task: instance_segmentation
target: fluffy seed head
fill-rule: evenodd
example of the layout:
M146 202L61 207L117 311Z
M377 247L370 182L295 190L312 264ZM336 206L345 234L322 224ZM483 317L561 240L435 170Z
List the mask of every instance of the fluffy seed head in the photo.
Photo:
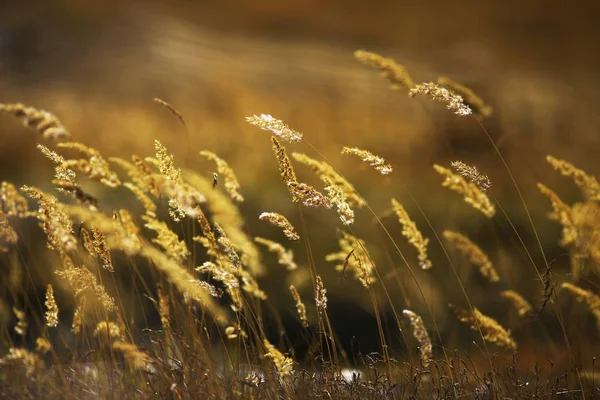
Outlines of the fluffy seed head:
M401 88L405 88L409 89L414 86L414 82L404 67L404 66L397 64L393 59L384 57L376 53L358 50L353 54L357 60L366 65L370 66L379 70L382 77L391 83L390 88L394 90L397 90Z
M416 84L409 92L409 97L414 97L419 94L426 95L439 102L444 103L449 110L453 111L454 114L464 116L472 114L471 108L465 104L463 98L459 95L433 82Z
M470 263L478 267L482 275L490 282L499 282L499 277L487 255L474 243L467 237L457 232L447 230L443 232L443 236L451 243L466 257L467 257Z
M480 211L485 215L490 218L495 215L495 208L485 193L483 192L474 184L465 180L462 176L454 173L448 169L434 164L434 169L445 178L444 182L442 184L443 187L447 187L452 190L464 196L465 201L476 209Z
M432 344L430 338L423 322L422 318L412 311L408 310L403 310L403 314L409 319L413 328L413 334L419 343L420 347L419 349L420 353L421 362L424 368L428 366L433 356L432 353Z
M419 264L422 269L425 270L432 268L432 264L427 255L427 248L429 241L429 239L424 238L422 234L418 229L415 223L410 218L404 207L396 200L392 198L391 200L393 209L397 216L403 228L402 235L406 237L411 245L412 245L417 249L418 253Z
M361 158L363 162L368 162L370 166L371 166L378 171L383 175L386 175L392 172L394 170L390 164L386 164L385 160L381 157L375 155L369 151L360 149L356 147L352 148L344 146L342 150L341 154L350 154L355 155Z
M272 212L264 212L260 214L259 219L262 220L267 221L283 229L285 235L288 239L293 240L298 240L300 238L295 229L286 217L278 213Z
M301 141L303 135L299 132L294 130L288 126L282 121L274 118L270 115L266 114L262 114L259 116L246 117L246 121L250 124L258 127L263 130L268 130L285 141L291 143Z

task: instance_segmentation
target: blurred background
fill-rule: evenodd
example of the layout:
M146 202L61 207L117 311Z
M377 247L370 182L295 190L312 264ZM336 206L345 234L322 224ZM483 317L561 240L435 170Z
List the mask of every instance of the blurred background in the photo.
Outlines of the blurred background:
M416 82L433 81L442 74L473 88L495 111L483 123L503 153L525 196L544 245L559 274L569 274L569 256L557 246L561 227L545 219L551 203L540 195L534 184L541 180L570 204L580 198L574 184L551 170L544 157L548 154L574 162L576 166L599 176L600 37L595 2L534 1L444 1L421 2L345 0L341 1L213 0L169 2L147 1L61 1L2 2L0 6L0 103L21 102L56 113L76 139L101 150L104 156L153 155L153 139L160 139L174 155L178 164L211 176L213 166L198 157L198 150L212 150L228 161L238 175L246 201L242 206L250 234L272 237L273 232L256 218L261 211L277 211L298 222L298 213L281 183L267 133L245 124L244 116L266 113L289 123L345 173L380 215L416 267L416 256L400 237L400 228L391 213L389 197L400 199L426 236L433 235L408 191L439 233L444 229L460 230L479 242L490 255L502 277L501 288L514 288L535 304L543 289L507 219L500 213L492 223L464 204L460 197L440 187L441 178L430 168L433 163L445 165L456 159L476 165L493 180L492 196L500 202L538 263L542 259L512 182L475 118L461 118L424 98L409 99L405 91L391 91L375 71L355 61L353 51L360 49L377 52L405 66ZM335 214L309 211L305 216L320 270L328 279L333 321L370 315L370 303L357 283L341 281L323 255L337 250ZM8 115L0 115L0 180L48 187L53 171L34 146L41 139ZM464 301L456 288L448 288L449 266L432 236L433 272L420 274L441 321L448 317L447 303ZM489 300L489 287L458 255L453 257L476 305L508 324L509 314L502 300ZM383 274L390 274L400 262L367 211L357 213L357 235L369 238ZM392 178L384 178L338 152L343 145L365 148L386 158L396 168ZM291 278L276 266L260 283L272 297L289 295L279 281ZM191 149L178 120L152 102L154 96L166 100L182 113L190 130ZM309 171L298 165L301 179L318 183ZM304 143L288 148L317 157ZM410 294L416 291L406 273L399 272ZM307 262L303 244L295 249L300 264ZM595 323L590 319L581 328L586 335ZM290 317L294 312L291 301L284 304ZM447 334L458 336L455 322ZM407 307L396 290L399 308ZM343 317L352 303L352 316Z

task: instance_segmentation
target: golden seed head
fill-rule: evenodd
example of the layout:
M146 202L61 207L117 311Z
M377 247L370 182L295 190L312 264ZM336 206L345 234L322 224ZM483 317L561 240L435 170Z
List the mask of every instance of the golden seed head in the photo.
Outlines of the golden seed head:
M264 212L260 214L259 219L267 221L283 229L285 235L288 239L293 240L298 240L300 238L295 229L286 217L278 213L272 212Z
M294 260L294 254L291 249L287 249L280 244L276 242L260 237L255 237L254 240L258 243L265 245L269 251L277 254L279 264L285 266L288 271L291 271L297 269L297 265Z
M472 114L471 108L465 104L463 98L459 95L433 82L418 84L411 88L409 92L409 97L414 97L419 94L426 95L432 98L432 100L444 103L449 110L453 111L454 114L464 116Z
M460 175L468 181L474 184L483 192L484 192L491 187L491 181L488 176L484 175L478 170L476 166L471 166L466 164L461 161L452 161L451 164L452 168Z
M49 139L57 141L64 140L68 140L72 137L70 134L55 115L47 111L34 108L19 103L13 104L4 104L0 103L0 112L8 113L20 119L23 123L23 125L30 127L38 131L45 139Z
M145 227L157 233L158 236L151 241L158 245L164 250L165 254L174 260L179 263L183 262L190 254L185 242L185 241L179 239L178 235L174 232L170 230L167 224L149 216L145 215L141 217L146 222Z
M359 280L364 287L368 287L375 281L374 272L375 266L363 240L356 237L344 231L340 231L341 235L339 242L340 250L335 253L328 254L324 259L329 262L336 261L339 263L335 266L336 271L344 273L349 268L354 271L355 278Z
M277 371L280 377L284 377L293 373L293 367L294 363L292 359L288 357L286 357L278 350L266 339L264 339L264 345L266 349L265 357L271 359L274 364Z
M510 331L501 326L497 321L483 314L475 307L472 311L462 310L455 307L451 306L457 314L460 321L470 324L471 328L476 331L481 330L484 340L485 340L507 350L516 350L517 344L511 336Z
M474 243L467 237L457 232L447 230L443 232L443 236L459 250L464 256L468 258L469 262L479 268L481 274L490 282L499 282L499 277L487 255Z
M525 300L520 294L512 290L507 290L500 292L500 296L508 300L515 308L519 316L522 317L527 315L531 313L533 309L530 303Z
M356 147L352 148L344 146L342 150L341 154L348 154L355 155L361 158L363 162L368 162L370 166L377 170L383 175L389 174L394 170L390 164L387 164L383 158L375 155L369 151L360 149Z
M353 54L357 60L366 65L370 66L379 70L382 77L388 80L391 84L391 89L397 90L401 88L405 88L409 89L413 87L414 83L404 66L397 64L393 59L384 57L376 53L358 50Z
M594 176L589 175L584 171L575 167L574 165L564 160L557 159L548 155L546 158L547 161L553 168L564 176L568 176L572 178L577 186L580 188L588 200L595 201L600 201L600 184Z
M427 367L433 357L432 352L432 344L430 338L423 322L422 318L412 311L408 310L403 310L403 314L409 319L413 328L413 334L419 343L420 347L419 349L420 353L421 362L423 367Z
M279 137L283 140L290 143L301 141L303 135L299 132L294 130L288 126L282 121L274 118L270 115L266 114L262 114L259 116L246 117L246 121L250 124L258 127L261 129L271 131L275 135Z
M447 77L438 77L437 82L439 85L450 90L463 98L464 104L470 108L474 114L482 118L490 117L492 113L492 108L484 102L482 98L477 95L473 90Z
M296 302L296 306L297 312L303 327L308 329L309 325L309 322L306 313L306 308L300 297L300 296L295 286L291 285L290 285L289 289L295 302Z
M418 253L419 266L424 270L432 268L432 264L427 255L427 247L429 243L429 239L424 238L422 234L417 228L415 223L410 218L404 207L396 200L392 198L391 200L393 209L397 216L403 228L402 235L408 239L409 243L417 249Z
M201 151L200 154L210 160L214 161L217 166L218 175L215 174L214 181L217 181L218 176L223 177L225 189L233 200L240 202L244 201L243 196L239 193L240 185L236 176L234 172L225 160L222 159L215 154L209 151Z
M460 175L454 173L448 169L434 164L434 169L446 179L442 182L442 186L454 191L464 196L465 201L476 209L480 211L485 215L490 218L495 215L495 208L485 193L477 186L473 183L467 181Z
M69 159L62 162L62 167L67 169L78 170L90 178L90 179L98 181L108 187L113 188L120 186L121 182L115 172L111 171L110 167L107 161L102 157L101 153L97 150L81 143L75 142L59 143L57 147L75 150L88 157L85 159Z
M49 284L47 288L46 294L46 298L45 302L46 310L45 317L47 327L56 327L58 324L58 317L59 309L54 296L52 285Z
M14 328L15 332L19 335L21 336L25 336L27 331L28 325L27 317L26 316L25 312L15 307L13 307L13 312L15 315L17 319L17 323Z
M329 164L326 162L313 159L302 153L292 153L292 156L296 161L309 166L326 185L333 184L342 190L346 198L346 202L352 207L362 208L366 205L365 201L358 193L351 183L349 182L341 175Z

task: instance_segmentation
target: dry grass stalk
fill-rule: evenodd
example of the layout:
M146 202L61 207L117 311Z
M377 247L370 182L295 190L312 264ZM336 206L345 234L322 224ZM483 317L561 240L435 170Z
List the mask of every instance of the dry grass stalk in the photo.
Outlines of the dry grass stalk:
M352 148L344 146L341 153L343 155L348 154L357 156L361 158L363 162L368 162L371 167L378 171L383 175L386 175L392 172L394 170L390 164L386 164L385 160L381 157L375 155L369 151L360 149L356 147Z
M375 267L369 254L366 248L366 243L362 240L344 231L340 231L341 235L339 242L340 249L338 252L329 254L324 259L329 262L337 261L338 263L335 268L338 272L344 272L349 268L353 270L356 278L360 281L363 286L367 287L375 281L373 274Z
M17 319L17 323L14 328L15 332L19 335L21 336L25 336L27 332L28 324L27 317L24 311L21 310L15 307L13 307L13 312L15 315Z
M465 104L463 98L459 95L433 82L418 84L411 88L409 92L409 97L414 97L419 94L426 95L432 98L432 100L444 103L449 110L453 111L454 114L464 116L472 114L471 108Z
M0 209L0 252L5 252L9 250L9 246L16 244L18 241L18 236L16 232L10 225L7 217L5 213Z
M154 218L145 215L141 218L146 222L145 227L156 232L158 236L151 241L155 243L164 249L165 254L177 262L181 263L186 260L190 253L186 245L185 241L179 239L178 235L169 229L168 225Z
M325 190L327 193L327 197L329 202L336 207L338 215L343 225L348 226L354 223L354 212L347 201L344 189L332 183L329 179L325 177L324 180L326 185Z
M58 321L59 323L58 317L59 309L55 299L53 290L52 285L48 284L45 299L46 312L45 315L46 326L50 327L54 327L58 326Z
M43 337L38 337L36 340L36 353L40 355L42 355L48 353L52 348L52 346L49 340Z
M575 203L571 209L571 213L574 225L577 231L577 239L571 249L572 271L575 279L578 279L581 272L591 266L600 265L600 203L596 202L588 201L586 203Z
M278 263L286 267L287 270L290 271L297 269L297 265L294 261L294 255L292 249L287 249L279 243L260 237L255 237L254 240L258 243L262 244L267 247L269 251L277 254L278 258Z
M408 242L416 248L418 252L418 258L420 267L424 270L432 268L432 264L428 257L427 250L429 239L424 238L422 234L416 226L416 224L410 218L404 207L396 200L393 197L391 200L393 209L397 216L403 228L402 235L408 239Z
M285 142L292 143L302 140L302 134L286 125L283 121L274 118L270 115L266 114L262 114L259 116L246 117L246 121L250 124L258 127L263 130L271 131L275 135L279 137Z
M169 197L170 216L176 222L180 221L189 213L190 217L194 217L193 212L197 204L204 201L204 197L185 185L181 175L181 170L175 167L174 162L174 156L162 145L160 141L155 140L156 159L148 159L146 160L154 162L165 179L160 184L161 189L165 191Z
M507 350L516 350L517 346L509 331L504 328L495 320L483 314L476 308L474 308L473 312L456 308L452 306L456 313L460 321L469 324L473 330L477 331L481 330L484 340L485 340Z
M75 179L76 175L75 171L65 165L66 159L57 153L38 143L37 147L44 156L54 163L55 175L55 180L61 182L65 183L67 182L76 185Z
M164 273L167 278L179 291L187 297L205 306L205 309L216 318L217 322L222 323L227 320L226 315L219 305L212 299L210 294L203 286L199 285L190 273L185 268L162 252L151 246L143 245L138 254L149 259L150 259L158 270Z
M331 208L331 204L327 198L313 187L304 183L298 182L295 173L285 149L274 136L271 137L273 149L277 158L282 179L285 184L292 195L293 202L300 202L308 207L316 207Z
M217 264L207 261L195 269L197 272L206 273L210 275L212 279L221 282L224 286L231 299L235 309L242 309L242 301L239 284L234 266L230 264L223 265L222 263Z
M450 90L463 98L464 104L471 108L472 112L477 116L483 118L487 118L491 116L492 112L492 108L484 102L482 98L480 97L471 89L447 77L438 77L437 82L439 85Z
M211 257L218 257L219 253L219 246L216 238L208 220L206 216L199 207L197 220L203 232L203 236L197 236L193 237L193 240L203 245L207 251L207 254Z
M209 151L201 151L200 154L208 159L213 161L216 163L219 176L224 178L224 185L226 190L229 194L232 199L239 202L245 201L244 200L243 196L239 193L240 185L236 176L234 172L230 167L227 162L222 159L215 154Z
M244 340L248 338L247 334L240 326L236 325L237 326L228 326L225 330L224 332L227 338L231 340L238 338L238 337L244 339Z
M586 305L593 314L596 320L597 326L600 331L600 296L599 296L588 290L586 290L568 282L564 282L561 286L563 290L565 290L574 296L579 303Z
M91 231L92 235L92 242L94 253L100 258L101 262L101 267L108 271L114 272L114 267L112 262L112 258L104 235L100 229L93 227Z
M106 340L119 339L123 339L123 334L118 324L114 322L110 321L100 321L96 326L93 333L94 337L100 337Z
M95 255L95 252L92 237L90 232L83 226L81 226L79 230L80 241L86 252L91 255Z
M243 263L253 275L258 276L265 273L265 269L262 263L260 251L251 238L245 231L245 221L235 203L221 192L212 189L212 182L206 178L190 171L184 171L185 180L198 191L205 194L207 204L211 214L212 220L221 227L233 244L236 250L241 253L241 259ZM198 206L195 210L199 210Z
M51 182L56 185L58 191L65 193L69 193L81 203L81 205L86 205L92 210L98 210L98 200L93 196L85 192L79 185L64 181L54 180Z
M217 242L223 254L235 268L236 270L243 269L243 264L233 244L218 223L214 223L214 229L218 236Z
M170 300L161 287L158 287L157 291L158 297L158 309L161 322L163 329L167 332L169 332L171 328L170 319Z
M160 106L164 108L174 115L176 117L177 117L184 127L186 127L186 123L184 118L182 114L177 110L169 103L159 98L154 98L153 101Z
M262 220L267 221L283 229L283 231L286 237L291 240L299 240L300 238L298 234L293 226L286 217L278 213L272 212L264 212L260 214L259 219Z
M272 147L275 153L277 159L281 177L284 183L288 184L291 182L297 182L296 175L290 160L286 153L285 149L275 137L271 137Z
M296 202L301 201L303 205L308 207L323 208L330 209L332 205L328 198L313 187L307 184L295 181L287 184L289 191L292 193L293 199Z
M181 176L181 170L175 167L174 161L174 157L166 148L160 141L156 140L154 141L155 146L157 166L161 174L173 182L178 183L183 183L183 180Z
M518 293L512 290L507 290L500 292L500 296L508 300L516 309L519 316L523 317L532 313L533 309L531 305Z
M294 285L290 285L289 289L294 300L296 305L297 312L303 327L308 329L309 323L306 313L306 308L300 297L299 293Z
M21 195L13 184L3 181L0 185L0 211L2 211L8 216L24 217L28 215L29 209L27 200Z
M296 161L309 166L326 185L332 184L343 190L347 203L352 207L356 207L361 208L366 205L365 201L358 193L351 183L338 173L335 170L331 165L326 162L313 159L302 153L292 153L292 156Z
M478 170L476 166L471 166L466 164L461 161L452 161L451 164L452 168L460 175L468 181L474 184L483 192L487 191L491 186L491 181L489 177L483 174Z
M487 255L481 249L481 248L474 243L467 237L457 232L447 230L443 232L443 236L451 243L466 257L467 257L470 263L478 267L481 274L490 282L499 282L499 277Z
M279 375L281 379L282 378L293 373L293 369L294 363L292 359L288 357L286 357L278 350L266 339L264 339L264 345L266 349L265 357L266 357L272 360Z
M146 214L150 217L155 218L156 214L157 207L155 203L146 195L141 188L129 182L124 182L123 186L130 190L143 205L145 209Z
M8 354L1 358L0 359L0 365L10 365L19 364L26 369L25 370L27 376L31 376L35 373L43 368L43 363L38 354L32 353L25 349L21 348L17 348L11 347Z
M403 88L409 89L414 86L414 82L406 70L404 66L397 64L393 59L384 57L376 53L358 50L354 52L355 58L364 64L370 66L379 70L382 77L386 79L391 83L390 88L396 90Z
M413 328L413 334L419 343L420 347L419 350L420 354L421 364L425 367L429 366L430 361L433 357L432 352L432 344L430 338L423 322L422 318L412 311L408 310L403 310L403 314L409 319Z
M139 370L147 370L148 365L151 361L150 357L144 352L138 349L138 348L135 344L127 342L121 340L117 340L112 343L112 348L122 353L126 360L134 369Z
M537 185L542 194L543 194L550 199L554 212L549 214L549 218L557 221L562 225L563 229L560 244L565 247L576 242L578 238L578 231L574 222L572 212L570 207L561 201L559 197L552 191L544 185L539 182Z
M70 286L73 288L75 297L84 296L88 296L87 300L96 300L100 302L107 312L116 312L118 309L114 300L107 292L103 285L99 283L95 275L88 269L84 266L78 268L71 265L66 265L65 269L54 272L61 278L66 279ZM63 262L68 258L64 255Z
M139 236L140 230L135 224L131 215L127 210L123 209L114 212L113 217L111 218L99 212L94 212L81 207L69 206L64 206L65 213L77 219L82 223L92 226L101 231L104 235L109 249L119 249L124 251L129 255L134 255L138 253L141 246L141 242ZM91 252L95 252L92 242L92 248Z
M495 215L495 208L485 193L483 192L474 184L465 180L462 176L455 174L448 169L438 165L433 165L434 169L445 178L444 182L442 184L443 187L447 187L452 190L464 196L465 201L476 209L480 211L485 215L490 218Z
M146 161L135 155L131 156L133 163L118 157L110 157L109 161L122 167L127 173L134 185L144 192L149 192L157 197L161 197L160 189L151 168Z
M71 328L71 332L75 335L80 333L83 322L84 315L86 302L85 297L81 297L78 304L77 308L75 310L74 314Z
M59 147L78 151L88 157L88 159L70 160L63 161L63 167L70 169L79 170L91 179L98 181L107 186L113 188L120 186L121 182L116 173L110 170L109 163L104 159L99 151L81 143L76 142L58 143Z
M219 288L218 288L211 284L205 281L199 280L195 280L194 283L195 283L203 288L213 297L217 298L221 298L223 295L223 291Z
M36 130L46 139L57 140L68 140L72 137L70 134L55 115L49 112L24 105L19 103L13 104L4 104L0 103L0 112L9 113L22 120L23 124Z
M327 308L327 303L328 301L326 293L326 289L323 282L322 278L317 274L315 285L315 303L319 314L323 314Z
M572 178L576 184L582 191L588 200L596 201L600 201L600 184L594 176L589 175L584 171L575 167L574 165L564 160L557 159L549 155L546 158L547 162L556 170L560 172L564 176L568 176Z
M156 176L156 181L159 185L160 189L169 197L168 206L169 204L169 213L171 217L175 222L180 222L186 215L194 220L197 216L196 212L199 204L206 202L206 198L197 190L192 186L186 183L176 183L162 176Z
M38 201L39 209L34 215L39 221L41 227L47 236L49 248L58 251L71 251L76 249L77 241L72 232L72 224L69 218L64 212L64 206L53 196L49 195L38 189L33 187L24 186L21 190L29 197Z

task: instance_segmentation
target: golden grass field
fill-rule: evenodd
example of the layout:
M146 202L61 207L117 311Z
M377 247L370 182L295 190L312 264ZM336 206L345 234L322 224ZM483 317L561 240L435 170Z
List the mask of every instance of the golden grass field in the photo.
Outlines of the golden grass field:
M571 64L559 59L532 35L518 44L493 32L507 22L494 6L480 8L479 15L488 22L477 40L459 42L462 13L450 13L435 29L415 23L426 18L428 7L408 9L398 32L383 10L398 11L393 5L367 10L352 2L348 16L334 6L311 2L296 6L244 2L224 20L222 5L82 6L67 1L35 8L7 7L1 21L18 35L40 35L38 48L26 48L0 65L0 182L0 264L4 277L0 286L0 396L8 398L353 398L592 398L597 395L595 369L600 313L597 272L600 261L598 155L597 80L591 80L595 59L570 47ZM547 11L558 30L571 26L591 44L595 34L585 20L576 28L577 14ZM517 25L538 11L531 5L510 21ZM412 30L422 29L424 37L395 45ZM41 15L52 23L36 27ZM279 18L292 26L272 24Z

